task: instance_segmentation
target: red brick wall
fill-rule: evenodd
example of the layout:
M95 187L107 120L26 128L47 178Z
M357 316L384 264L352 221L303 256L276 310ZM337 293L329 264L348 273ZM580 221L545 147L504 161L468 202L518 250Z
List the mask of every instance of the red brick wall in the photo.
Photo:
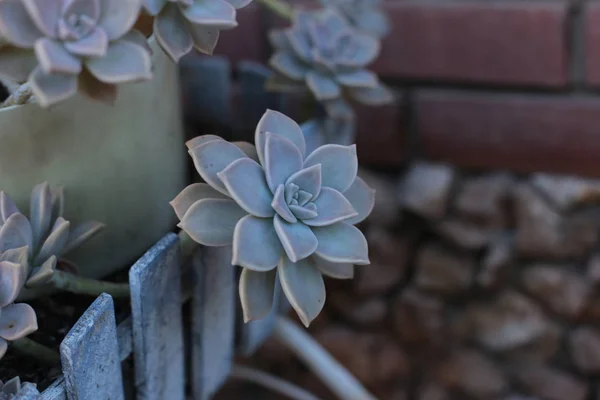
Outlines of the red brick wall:
M455 165L474 168L506 168L519 172L542 171L600 176L600 9L599 0L387 0L386 6L395 25L392 34L385 40L382 52L373 69L398 90L398 101L392 107L360 109L359 155L364 163L382 167L399 167L409 158L420 157L451 162ZM266 11L255 5L239 12L240 28L224 33L217 52L237 60L247 58L264 62L270 53L264 34L275 19Z

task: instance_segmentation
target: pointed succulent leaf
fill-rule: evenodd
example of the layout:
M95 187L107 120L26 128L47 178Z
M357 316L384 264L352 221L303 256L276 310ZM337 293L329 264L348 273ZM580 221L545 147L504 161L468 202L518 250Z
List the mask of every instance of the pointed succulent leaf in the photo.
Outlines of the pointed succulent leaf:
M332 78L320 73L315 71L311 71L306 74L306 81L307 85L317 100L322 101L331 100L336 98L341 95L341 88Z
M8 342L5 340L1 338L0 339L0 359L2 359L6 353L8 348ZM0 391L3 387L3 386L0 381Z
M51 217L51 221L56 221L57 217L62 217L64 213L64 188L61 186L59 186L51 189L51 210L52 208Z
M42 68L47 74L77 74L81 72L82 66L81 60L68 52L61 42L46 38L42 38L35 43L34 50Z
M300 153L304 156L306 147L302 130L296 122L282 113L268 109L263 115L257 125L255 132L255 142L257 151L261 164L265 166L265 154L266 136L267 132L283 136L289 140L299 149Z
M11 215L0 229L0 253L4 252L9 249L17 248L25 246L29 246L29 251L32 252L33 236L31 226L28 219L23 215L19 213L16 213Z
M304 191L310 193L314 197L318 196L321 191L323 182L322 181L322 166L319 164L315 164L305 168L290 176L286 182L286 185L292 184L296 185Z
M30 73L34 70L38 63L37 59L32 51L28 49L24 49L10 46L4 46L0 48L0 75L4 76L16 82L23 82L27 80Z
M50 38L55 38L56 34L56 28L58 20L61 15L63 4L63 0L21 0L26 9L32 21L41 32L46 36Z
M96 235L103 229L105 228L105 224L95 221L87 221L78 225L73 229L69 231L68 238L65 245L62 249L57 255L61 256L65 255L79 247L86 242Z
M31 225L33 236L33 242L36 249L40 246L43 239L48 233L53 222L51 219L52 215L52 193L48 182L43 182L43 183L36 185L32 191L30 201L30 211Z
M296 145L284 136L266 132L265 159L264 168L267 182L273 194L279 185L286 182L288 178L300 170L303 165L303 157Z
M97 22L100 16L101 10L107 4L102 4L102 0L68 0L67 2L63 1L63 16L67 17L71 14L85 16L90 19L93 24Z
M2 308L0 315L0 337L6 340L11 341L17 340L26 336L34 332L38 329L36 314L32 307L26 304L12 304Z
M249 159L240 148L230 143L223 140L209 140L204 143L193 148L188 152L192 157L196 169L202 178L212 187L225 195L229 196L229 192L217 174L222 171L233 162L239 159L245 158Z
M380 43L378 39L368 35L355 33L346 36L342 43L343 45L338 48L339 53L337 55L336 60L341 66L348 67L361 68L371 63L378 55L380 51Z
M17 248L9 249L2 253L0 253L0 262L6 261L20 265L21 269L22 277L23 281L24 281L29 272L29 246L24 246Z
M2 393L9 395L15 395L20 391L21 387L21 382L19 377L18 376L11 379L5 383L4 384L2 388Z
M325 121L324 125L326 125L325 129L328 129L327 125L332 123L337 126L331 130L335 131L339 129L348 130L354 129L355 119L354 111L346 99L341 97L336 99L324 102L323 105L329 118ZM346 144L344 143L334 142L333 144ZM352 137L355 135L343 135ZM336 125L342 125L341 128ZM349 126L344 124L350 124Z
M141 31L133 29L123 36L122 40L125 40L134 43L143 48L150 54L152 55L153 51L148 42L147 38Z
M348 190L344 192L344 196L348 199L358 214L356 216L346 220L345 222L354 225L359 223L366 219L372 211L375 203L375 190L369 187L364 180L357 176L355 181Z
M150 55L144 48L136 44L126 40L120 40L109 43L105 57L92 57L86 59L85 64L90 73L103 83L115 84L150 79L152 76L152 63Z
M0 3L0 33L4 40L15 46L23 48L33 48L35 42L43 35L33 22L21 0L2 0Z
M104 29L110 41L115 40L120 38L131 30L138 18L142 5L140 0L100 0L100 15L98 21L98 25Z
M284 256L278 268L278 274L283 291L292 306L306 327L319 315L325 303L326 295L324 282L321 273L307 259L297 262L293 262Z
M47 107L56 103L60 102L69 98L76 94L78 81L77 75L55 74L49 74L43 71L42 67L38 67L30 74L29 81L32 91L42 107Z
M313 218L304 220L304 223L310 226L327 226L357 216L358 214L349 201L345 198L343 194L336 190L328 187L323 187L319 195L314 201L317 211L317 215Z
M2 191L0 191L0 226L4 224L11 215L16 213L20 213L20 212L12 199L9 195Z
M219 140L223 140L222 138L216 135L206 134L208 135L202 135L189 140L185 143L186 147L190 150L200 145L209 142L207 141Z
M0 261L0 310L0 317L3 310L3 308L15 301L23 286L24 282L23 268L20 264L8 261Z
M106 54L108 49L109 41L105 31L97 28L92 33L77 41L69 42L64 42L65 49L75 55L83 57L104 57Z
M227 0L229 4L230 4L236 9L244 8L252 2L252 0Z
M262 272L271 270L275 268L283 254L283 248L275 230L272 219L268 218L259 218L249 215L247 215L238 222L235 228L233 240L233 251L232 264L240 266L250 270Z
M220 35L217 27L212 26L196 25L189 23L188 26L188 31L192 38L194 48L202 53L209 55L212 55L217 44Z
M277 275L275 269L267 272L259 272L244 268L241 273L239 283L239 294L243 312L244 322L261 319L267 316L273 307L275 281Z
M352 72L342 73L338 74L336 77L339 83L345 86L349 87L372 88L376 87L378 84L378 79L376 74L370 71L366 70L357 70Z
M355 100L363 104L373 106L378 106L388 104L394 101L394 95L392 91L383 84L379 83L376 87L372 88L356 88L350 89L350 96Z
M308 63L312 62L312 50L313 48L310 42L307 32L292 28L285 31L286 36L291 48L296 56L303 61Z
M271 204L273 195L269 188L266 180L264 171L259 164L247 157L236 160L220 172L217 175L227 189L231 197L236 201L238 205L249 213L255 216L264 218L271 217L275 214Z
M308 72L307 66L300 62L299 59L286 52L281 51L274 54L269 60L269 64L274 70L283 75L291 79L296 80L303 80Z
M338 263L350 263L360 265L366 265L370 263L368 255L368 244L362 232L357 228L344 222L340 222L333 225L322 227L313 227L312 229L318 241L318 246L315 253L319 256L328 261Z
M285 196L285 185L281 184L277 187L271 205L276 212L280 216L285 220L290 223L296 223L297 219L291 211L287 203Z
M42 244L41 248L34 261L34 264L41 264L48 258L53 255L60 255L68 240L69 240L69 236L70 222L61 217L56 220L51 232Z
M276 214L273 222L277 234L289 259L296 262L305 258L314 253L317 248L318 244L317 238L310 228L302 223L296 223L292 224L287 222L277 215Z
M371 9L361 10L361 14L355 20L355 25L359 30L377 37L383 37L388 35L392 29L387 15L379 10Z
M218 192L207 184L203 183L194 183L183 189L170 203L179 219L182 220L188 209L196 202L203 199L207 199L211 198L216 199L227 199L228 197L219 192Z
M317 208L314 203L310 203L305 206L294 205L290 205L289 207L296 217L304 222L306 220L312 219L318 216Z
M234 229L239 220L248 214L236 204L235 201L227 199L204 199L198 201L191 206L186 213L178 226L186 232L197 242L206 246L224 246L233 244Z
M186 19L193 24L215 27L219 29L230 29L236 27L238 24L236 20L236 10L231 4L224 0L194 0L191 6L180 6L181 12Z
M308 261L318 269L323 275L336 279L352 279L354 276L354 268L353 264L349 263L334 263L326 260L318 256L317 254L313 254L313 255L309 257Z
M243 141L239 141L237 142L231 142L235 145L241 149L248 157L257 162L259 162L258 156L256 148L253 144Z
M177 5L173 2L169 2L154 19L154 33L159 44L166 53L174 62L178 62L183 56L190 52L194 45L192 37L186 27L186 21Z
M335 189L343 193L353 184L357 176L358 166L358 161L356 151L356 145L346 146L329 144L321 147L316 150L305 159L305 167L321 164L322 176L322 185L328 187Z
M56 270L57 262L57 257L53 255L46 260L44 262L41 266L33 270L31 275L27 281L25 285L29 288L34 288L45 284L51 279L52 275Z
M143 6L146 11L152 16L156 16L163 8L166 4L167 4L168 0L143 0Z
M276 49L287 51L289 52L291 49L291 45L286 34L285 30L273 30L268 33L268 40L271 46Z

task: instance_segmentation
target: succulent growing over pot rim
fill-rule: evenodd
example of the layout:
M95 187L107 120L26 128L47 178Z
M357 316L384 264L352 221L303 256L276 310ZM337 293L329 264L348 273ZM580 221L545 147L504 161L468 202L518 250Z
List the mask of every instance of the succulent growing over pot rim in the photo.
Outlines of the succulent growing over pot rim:
M0 32L7 44L0 48L0 73L18 82L28 81L34 94L42 106L48 106L73 96L78 90L93 98L111 101L116 97L116 84L151 79L151 60L145 37L140 33L132 30L141 9L141 0L1 0L0 5Z
M243 267L239 288L245 320L263 318L271 310L275 280L278 275L285 294L306 326L320 313L325 301L325 290L322 274L338 278L352 278L354 264L365 265L369 263L367 242L362 233L353 225L365 219L373 208L374 192L356 175L358 166L355 146L325 145L308 154L301 128L290 118L276 111L268 110L257 125L255 137L256 148L248 143L243 145L230 143L214 135L200 136L186 143L200 176L208 183L196 183L185 188L171 203L181 221L179 226L199 243L208 246L233 245L232 264Z
M153 29L159 44L174 62L177 62L194 48L206 54L212 54L219 38L219 31L234 28L238 25L236 18L236 9L247 6L252 0L143 0L145 8L151 16L155 16Z
M335 9L328 8L315 11L304 11L300 10L295 13L293 25L288 29L271 31L268 38L276 51L269 61L270 66L277 72L270 81L268 87L278 90L299 89L306 86L317 100L325 103L341 102L347 97L367 105L380 105L392 101L393 95L379 80L376 74L365 68L379 55L380 43L375 37L356 31Z
M33 395L39 395L39 392L34 384L28 382L22 383L21 382L19 377L15 377L4 383L0 380L0 400L12 400L18 394L23 394L23 392L27 392L26 394L30 396ZM26 398L32 398L31 396Z
M339 11L356 29L374 36L380 38L389 34L390 30L390 23L388 17L381 7L381 0L320 0L321 4L326 7L332 7Z
M0 192L0 251L26 246L28 247L29 269L26 283L28 287L36 286L47 282L64 255L78 247L91 238L104 228L104 224L94 221L83 222L71 229L70 222L64 219L63 215L64 207L64 191L62 187L51 189L48 183L44 182L35 186L30 199L30 219L21 213L11 198L5 192Z

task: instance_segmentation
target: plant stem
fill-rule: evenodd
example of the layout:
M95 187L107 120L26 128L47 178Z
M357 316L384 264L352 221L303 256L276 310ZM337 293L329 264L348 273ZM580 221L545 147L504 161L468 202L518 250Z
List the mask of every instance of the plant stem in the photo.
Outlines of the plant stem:
M2 103L1 107L6 107L16 105L20 105L25 104L31 102L33 95L31 88L28 83L24 83L11 93L11 95Z
M353 376L338 362L317 342L304 330L285 317L278 317L273 332L273 336L279 341L295 353L299 358L305 362L308 366L328 387L333 392L341 399L346 400L376 400L376 397L369 393L360 383L357 379Z
M103 293L107 293L116 298L130 297L130 289L128 283L116 283L96 280L75 275L58 270L53 272L52 277L48 284L53 286L58 289L73 293L94 296L98 296Z
M46 364L51 365L55 365L60 364L60 355L55 351L30 339L25 337L15 341L11 343L11 347L20 353L33 357L36 359L41 361Z
M237 365L234 365L231 370L230 375L231 378L246 380L265 387L271 390L294 400L319 400L319 399L307 391L293 384L265 372L251 368Z
M258 2L262 4L278 15L288 20L292 20L294 14L293 9L290 5L283 1L279 0L258 0Z

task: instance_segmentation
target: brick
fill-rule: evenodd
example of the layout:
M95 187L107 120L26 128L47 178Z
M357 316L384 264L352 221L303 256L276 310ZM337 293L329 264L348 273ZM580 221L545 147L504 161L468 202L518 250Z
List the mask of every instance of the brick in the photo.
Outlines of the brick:
M427 157L452 163L462 167L504 168L520 172L542 171L556 173L566 173L599 176L598 159L600 152L600 137L597 130L600 125L600 97L589 96L561 95L488 94L471 92L424 90L416 94L417 128L420 142Z
M384 42L381 55L374 65L376 71L385 76L404 78L476 83L510 84L515 85L562 87L566 85L568 79L567 18L568 1L541 1L491 2L457 1L451 2L411 0L399 2L389 2L387 5L394 29Z
M402 112L402 106L403 100L400 96L393 104L383 106L373 107L358 105L355 108L357 116L357 150L361 164L377 167L400 167L406 158L407 148L407 143L404 128L404 116Z
M586 79L591 85L598 86L600 85L600 2L594 2L589 4L585 8L584 21L585 59Z
M260 62L265 62L268 55L268 50L266 38L266 33L263 22L263 15L261 7L257 4L251 4L237 11L237 20L239 25L233 29L220 31L219 41L215 50L215 54L226 56L234 64L242 60L248 60Z

